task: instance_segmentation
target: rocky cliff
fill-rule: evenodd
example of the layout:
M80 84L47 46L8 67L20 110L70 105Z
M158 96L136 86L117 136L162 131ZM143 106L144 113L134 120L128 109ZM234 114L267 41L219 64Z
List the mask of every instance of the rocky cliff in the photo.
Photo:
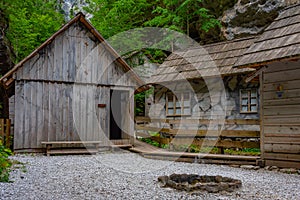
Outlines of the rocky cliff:
M221 31L223 36L228 40L240 37L259 34L277 17L279 12L285 7L296 3L300 3L300 0L238 0L234 7L225 11L224 11L223 15L221 19L223 25Z

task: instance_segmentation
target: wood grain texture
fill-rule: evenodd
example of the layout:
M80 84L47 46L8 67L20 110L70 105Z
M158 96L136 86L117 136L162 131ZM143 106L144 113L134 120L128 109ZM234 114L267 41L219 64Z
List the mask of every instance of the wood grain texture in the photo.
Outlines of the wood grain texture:
M115 62L110 50L104 45L99 45L100 43L85 25L80 21L76 21L58 34L50 41L39 49L30 59L25 60L22 67L18 68L16 72L15 119L16 123L15 126L14 149L21 151L27 149L43 149L41 141L66 141L89 140L91 141L100 140L108 141L109 134L110 90L111 86L117 86L132 94L137 83L132 77L125 75L126 69ZM133 115L133 99L128 98L126 105L126 117L124 118L126 125L126 131L133 131L133 121L127 120L129 109L132 109L130 114ZM95 105L102 104L108 105L104 108L99 108Z
M268 67L264 74L262 82L263 98L262 118L263 126L262 132L263 148L262 158L266 160L266 164L273 164L282 167L288 166L290 167L298 164L297 168L300 168L300 139L300 108L299 104L300 96L300 65L300 61L292 62L279 62L269 66ZM283 88L282 92L282 96L278 96L278 88L279 84Z

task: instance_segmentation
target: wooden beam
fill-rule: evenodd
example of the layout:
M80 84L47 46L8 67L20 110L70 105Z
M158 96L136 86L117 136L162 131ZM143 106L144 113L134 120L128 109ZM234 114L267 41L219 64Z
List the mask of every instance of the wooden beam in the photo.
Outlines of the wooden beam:
M256 71L248 76L245 80L246 84L247 83L251 82L254 78L258 76L267 69L267 66L263 66Z

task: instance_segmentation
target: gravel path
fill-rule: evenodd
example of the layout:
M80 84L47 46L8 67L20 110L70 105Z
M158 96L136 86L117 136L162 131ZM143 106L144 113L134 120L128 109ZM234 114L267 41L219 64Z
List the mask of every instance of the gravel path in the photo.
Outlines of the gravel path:
M10 199L14 200L21 199L70 199L74 200L89 199L181 199L256 199L279 199L300 200L300 175L285 174L278 172L267 171L262 169L257 171L219 165L195 164L174 162L146 159L136 154L125 152L107 152L92 156L87 155L73 156L56 156L48 157L41 155L29 156L31 155L18 155L11 158L25 163L26 167L26 172L23 168L15 169L11 174L12 183L0 183L0 199ZM163 175L169 175L173 173L194 173L202 175L220 175L240 179L243 184L242 188L232 193L226 193L216 194L203 192L199 194L192 194L165 188L160 188L157 182L157 177Z

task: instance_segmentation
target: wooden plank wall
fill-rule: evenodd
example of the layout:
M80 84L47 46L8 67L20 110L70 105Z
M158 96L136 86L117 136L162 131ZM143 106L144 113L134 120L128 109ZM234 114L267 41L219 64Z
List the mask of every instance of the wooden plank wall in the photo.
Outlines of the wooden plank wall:
M114 60L110 54L103 45L99 44L91 34L78 22L71 26L62 34L56 37L56 39L26 63L17 72L16 80L28 80L56 82L83 83L109 85L130 86L134 86L137 84L129 78L119 66L113 62Z
M276 165L282 167L293 167L300 168L300 62L292 61L284 64L283 62L270 65L264 73L263 76L263 89L262 128L263 152L262 156L265 160L267 165ZM280 86L283 91L278 91Z
M115 64L111 56L103 46L99 44L91 34L78 22L71 26L34 57L25 63L16 73L15 100L15 123L14 150L37 151L42 148L41 141L99 140L107 142L109 127L110 88L117 85L133 93L133 87L136 83L129 78L120 67ZM99 108L97 104L105 104L105 108Z

